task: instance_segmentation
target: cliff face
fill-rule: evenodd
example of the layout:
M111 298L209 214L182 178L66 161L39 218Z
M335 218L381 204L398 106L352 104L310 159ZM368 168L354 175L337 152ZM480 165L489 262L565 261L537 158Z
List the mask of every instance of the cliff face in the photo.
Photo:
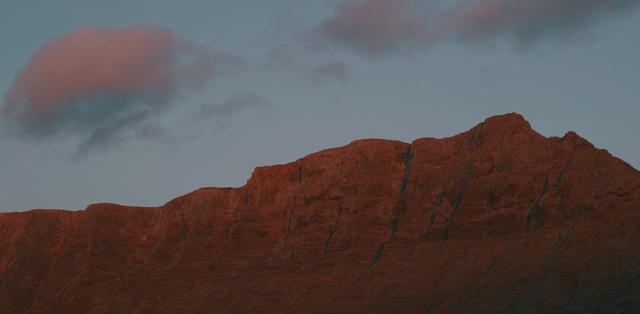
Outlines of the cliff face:
M445 139L423 138L410 143L382 140L364 140L316 153L289 164L257 168L245 186L238 188L202 188L155 209L96 203L79 212L45 210L0 214L0 313L69 313L366 312L476 313L497 312L640 312L640 173L622 161L598 149L574 133L548 138L536 133L520 115L510 114L490 118L467 132Z

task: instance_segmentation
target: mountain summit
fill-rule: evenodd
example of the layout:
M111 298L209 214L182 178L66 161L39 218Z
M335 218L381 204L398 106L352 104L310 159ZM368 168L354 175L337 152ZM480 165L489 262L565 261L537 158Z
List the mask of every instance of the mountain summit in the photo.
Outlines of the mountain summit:
M246 185L238 188L202 188L155 209L95 203L82 211L37 210L0 214L0 313L222 313L231 312L316 313L393 312L422 313L537 313L640 312L640 173L626 163L597 148L571 131L562 137L544 137L533 130L528 122L517 113L492 117L468 131L449 138L422 138L409 143L385 140L359 140L343 147L323 150L288 164L256 168Z

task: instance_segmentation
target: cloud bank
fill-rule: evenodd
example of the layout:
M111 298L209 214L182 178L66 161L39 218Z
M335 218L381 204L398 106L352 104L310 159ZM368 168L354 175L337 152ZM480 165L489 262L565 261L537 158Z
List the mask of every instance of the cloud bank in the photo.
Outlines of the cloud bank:
M15 135L46 141L56 138L72 137L78 141L78 152L83 153L117 142L129 136L136 136L134 130L139 129L148 119L161 113L171 106L182 93L199 89L211 79L237 64L238 60L232 57L214 53L187 40L164 28L150 27L132 27L120 29L109 29L87 26L42 45L34 54L27 65L18 73L12 86L6 94L2 106L2 115Z
M410 51L416 48L424 49L438 42L453 40L467 41L481 39L490 39L502 36L507 36L521 41L532 42L548 37L568 32L574 32L616 12L626 12L639 6L640 1L634 0L461 0L457 1L397 0L365 0L363 1L345 1L332 16L320 24L315 31L318 36L326 42L350 48L360 54L367 56L378 56L399 51Z

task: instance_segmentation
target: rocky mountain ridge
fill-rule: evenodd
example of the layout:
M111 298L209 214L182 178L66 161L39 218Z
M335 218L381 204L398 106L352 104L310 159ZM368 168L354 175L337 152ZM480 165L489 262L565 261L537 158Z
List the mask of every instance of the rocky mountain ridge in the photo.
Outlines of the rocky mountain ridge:
M492 117L468 131L449 138L420 138L411 143L383 140L360 140L343 147L323 150L288 164L256 168L246 185L238 188L203 188L177 198L156 209L96 203L81 211L38 210L0 214L0 313L47 313L304 312L333 313L371 312L470 313L537 313L640 312L640 173L626 163L597 148L571 131L562 137L542 137L518 113Z

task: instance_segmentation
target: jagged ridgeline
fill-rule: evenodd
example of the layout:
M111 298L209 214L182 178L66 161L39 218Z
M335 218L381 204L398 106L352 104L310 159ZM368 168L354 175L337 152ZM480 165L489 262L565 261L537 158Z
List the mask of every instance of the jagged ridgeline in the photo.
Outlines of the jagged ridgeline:
M98 203L78 212L46 210L0 214L0 313L224 313L228 312L319 313L389 312L428 313L459 313L534 312L543 313L640 312L640 172L571 132L561 137L545 137L535 132L519 114L509 114L490 118L465 133L444 139L422 138L409 143L384 140L360 140L343 147L324 150L288 164L257 168L245 186L237 188L202 188L155 209Z

